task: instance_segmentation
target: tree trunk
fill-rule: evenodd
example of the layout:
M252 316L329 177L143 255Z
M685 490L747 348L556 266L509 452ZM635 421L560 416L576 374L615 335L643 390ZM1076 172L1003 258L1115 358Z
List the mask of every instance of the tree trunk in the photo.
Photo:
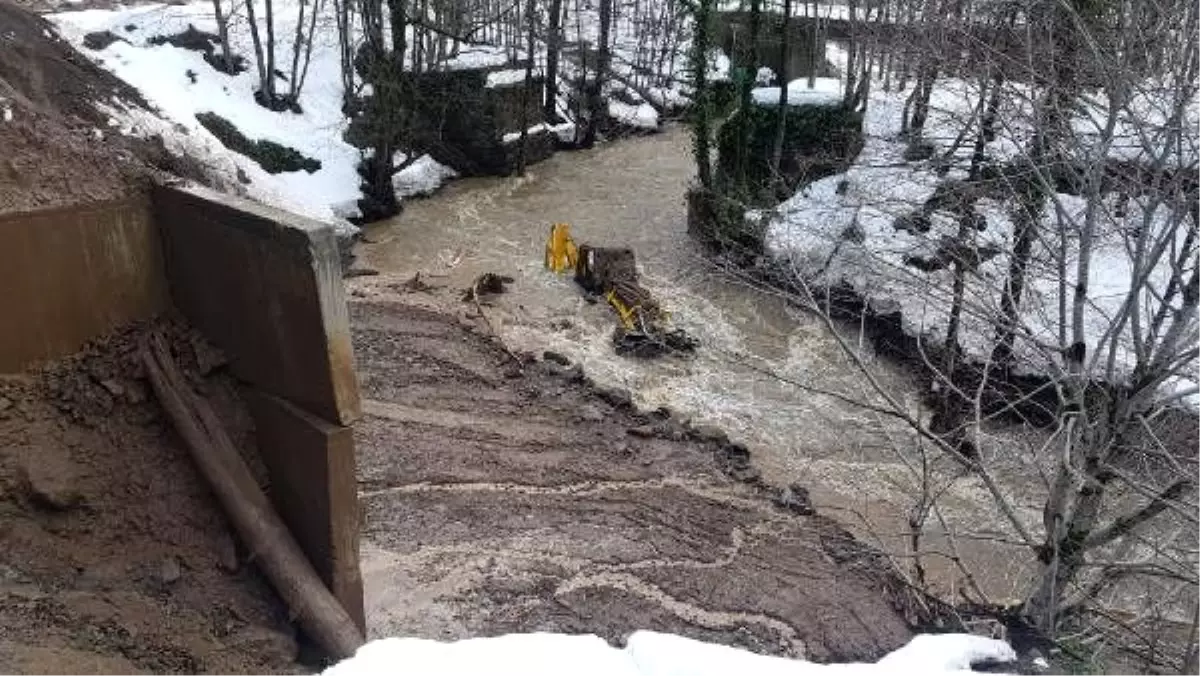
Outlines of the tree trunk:
M298 103L300 94L306 81L309 67L311 63L311 58L315 34L316 22L317 17L321 9L321 0L313 0L315 5L311 14L307 39L305 44L303 60L299 75L295 75L295 71L293 69L293 80L297 84L292 91L292 100Z
M609 42L613 8L613 0L599 0L599 31L597 51L597 60L595 77L589 87L588 101L589 113L588 125L581 145L586 148L593 146L596 140L598 123L606 115L605 104L603 97L603 87L608 73L611 56Z
M275 74L276 70L273 0L264 0L264 17L266 24L266 52L267 88L264 94L268 107L273 107L276 102Z
M775 190L777 194L783 191L786 187L779 170L781 162L786 130L788 107L788 86L791 75L788 68L791 50L791 35L790 26L787 20L792 11L792 0L783 0L783 12L784 20L781 38L780 59L776 75L780 85L780 91L777 109L778 116L772 152L770 160L771 173L776 182Z
M141 347L141 359L156 396L184 440L193 460L243 542L249 547L254 559L306 633L333 658L350 658L364 642L364 638L346 611L320 579L308 559L259 486L215 413L205 400L196 395L171 356L170 349L161 335L155 334Z
M809 20L812 28L811 37L810 62L810 67L808 77L808 89L815 89L817 56L820 34L819 6L816 0L812 0L809 9L810 13Z
M220 0L212 0L214 9L214 18L216 23L218 36L221 44L221 59L226 72L232 74L234 69L233 56L229 42L228 27L228 16L223 12Z
M563 0L550 0L549 13L547 20L547 48L545 81L543 105L543 117L548 124L556 124L559 119L557 108L558 90L558 68L562 39L562 26Z
M320 11L320 0L302 0L298 4L298 11L295 38L293 45L292 65L289 80L288 101L298 104L310 61L317 15ZM304 32L305 7L308 2L313 3L308 19L309 23L307 37ZM303 65L300 64L303 57Z
M847 61L844 74L845 82L845 89L843 97L843 106L847 108L851 107L856 90L856 55L858 43L857 36L857 0L848 0L849 24L849 40L847 48ZM868 68L867 77L871 76Z
M407 0L388 0L389 15L392 45L392 62L402 69L404 65L407 51Z
M254 5L256 0L246 0L247 19L255 52L255 60L259 78L260 105L269 100L273 75L268 69L258 27Z
M711 157L712 111L711 88L708 82L708 54L711 43L711 32L712 10L716 0L697 0L694 21L692 46L689 65L694 79L694 105L692 129L693 133L693 155L697 165L698 179L702 188L707 192L711 192L713 188Z
M531 122L528 115L529 105L532 98L532 90L535 36L535 20L536 0L527 0L526 11L527 36L526 47L526 61L521 99L521 126L517 161L516 166L516 172L520 177L525 174L527 155L528 130Z
M734 177L739 191L749 192L753 187L746 184L749 164L753 159L749 156L753 138L754 124L752 92L757 74L757 47L761 14L760 0L750 0L749 18L750 22L748 39L744 41L735 57L736 70L740 72L739 91L740 142L736 151Z
M354 59L352 30L350 24L350 0L334 0L337 21L339 48L341 82L343 87L343 113L349 115L354 107L355 87Z

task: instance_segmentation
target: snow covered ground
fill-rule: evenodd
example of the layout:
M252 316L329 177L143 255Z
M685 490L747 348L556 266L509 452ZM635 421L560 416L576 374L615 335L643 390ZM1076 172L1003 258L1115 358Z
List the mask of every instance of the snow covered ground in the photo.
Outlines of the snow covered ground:
M842 285L849 287L880 313L900 312L905 332L936 345L944 341L949 316L952 269L924 272L908 263L915 258L932 258L941 242L955 237L959 224L951 214L933 212L928 233L896 228L899 218L919 211L943 182L967 177L964 168L972 142L962 143L955 153L956 166L943 176L932 161L905 161L905 144L898 136L906 92L882 92L876 85L864 121L865 147L848 171L812 183L768 214L767 245L777 257L815 287ZM1122 211L1112 198L1103 204L1099 243L1089 275L1088 342L1094 349L1127 299L1132 272L1126 233L1144 225L1157 232L1167 227L1168 210L1135 196ZM1004 203L984 197L975 205L987 228L972 235L976 246L998 252L968 276L960 343L973 358L987 358L994 343L1001 293L1008 272L1013 224L1011 199ZM1062 362L1054 362L1045 346L1060 344L1059 301L1073 292L1076 250L1072 248L1066 261L1067 279L1061 278L1053 252L1040 242L1035 248L1021 315L1027 335L1017 342L1018 370L1030 373L1052 373ZM935 86L924 136L940 155L950 149L979 98L968 82L944 78ZM1027 146L1029 136L1027 98L1019 91L1001 117L1005 122L986 153L997 160L1011 159ZM1060 193L1048 198L1042 217L1046 231L1078 230L1086 204L1081 198ZM1120 137L1138 141L1114 145L1108 156L1128 159L1143 151L1145 140L1132 131ZM1117 357L1117 375L1127 373L1134 360L1125 335ZM1077 130L1094 130L1098 113L1094 109L1074 122ZM837 68L845 52L832 43L828 57ZM1185 162L1196 147L1195 138L1179 144ZM1154 271L1152 279L1164 279L1169 268L1164 264ZM1193 378L1171 384L1174 389L1194 386ZM1136 110L1152 110L1150 103L1140 101Z
M139 90L157 114L111 102L99 102L111 116L110 125L123 133L145 136L160 134L170 151L198 160L229 187L242 184L249 197L314 218L346 225L342 219L358 215L356 203L361 196L356 168L362 153L342 139L347 123L341 112L342 89L335 31L319 29L300 102L303 113L274 112L257 105L252 97L258 81L253 66L234 77L218 71L204 60L201 53L167 44L152 46L146 40L155 36L176 34L194 25L198 30L216 32L210 2L195 2L179 5L150 5L60 13L49 17L64 38L82 53ZM321 161L321 168L313 173L297 171L268 174L254 161L223 146L194 116L211 111L230 121L251 140L269 139ZM454 173L425 157L396 177L397 186L420 186L409 194L426 194ZM294 35L297 0L276 0L276 34ZM121 38L101 51L83 48L85 34L107 30ZM253 47L248 30L231 30L231 48L236 55L252 56ZM289 84L281 77L276 84L284 92Z
M250 59L250 69L232 76L214 69L199 52L167 44L149 45L149 38L177 34L191 26L210 33L217 32L211 2L195 0L181 4L157 4L63 12L48 17L63 37L86 56L138 89L154 110L149 112L114 100L96 103L110 115L110 127L120 133L147 137L159 134L170 152L197 160L224 187L281 208L349 227L343 219L358 216L359 180L356 169L363 153L342 139L348 123L341 111L342 85L333 5L325 5L319 15L310 63L299 102L302 112L273 112L255 104L252 95L258 84L252 58L254 47L244 16L234 15L229 36L233 53ZM228 149L196 120L196 113L212 112L230 121L251 140L272 140L321 162L320 170L268 174L255 161ZM620 91L633 105L611 97L609 115L629 126L656 130L660 122L656 107L675 106L687 101L681 82L685 43L679 44L679 57L668 60L666 82L646 90L653 103L615 80L606 84L606 96ZM440 63L444 69L502 67L523 55L500 46L461 44ZM395 182L400 197L429 194L455 173L426 157L396 175ZM636 51L646 47L629 17L618 17L613 27L613 71L632 78ZM583 7L579 17L569 16L564 24L568 39L597 39L596 7ZM275 35L294 36L299 0L275 0ZM524 69L512 68L489 74L487 87L513 86L524 80ZM86 34L108 30L119 39L100 51L83 47ZM560 64L563 80L579 74L573 60L565 57ZM282 70L290 70L290 43L278 46ZM562 138L573 138L573 127L559 125L552 130ZM571 113L563 91L559 104L560 111L570 122ZM286 92L289 74L281 72L276 85ZM545 46L540 44L534 61L544 64Z
M1006 642L963 634L920 635L874 664L840 664L828 665L761 655L722 645L707 643L671 634L639 631L632 633L623 649L613 648L598 636L539 633L509 635L444 642L415 638L390 638L373 641L360 648L355 656L326 669L325 676L358 676L399 673L415 676L689 676L836 676L891 676L899 674L921 674L926 675L971 673L970 665L986 661L1002 663L1016 661L1015 653Z
M791 81L787 88L787 101L789 105L837 105L842 99L842 81L836 78L821 77L814 79L813 86L809 87L808 79L799 79ZM759 105L768 106L773 106L778 104L781 91L779 86L755 87L751 93L753 101Z

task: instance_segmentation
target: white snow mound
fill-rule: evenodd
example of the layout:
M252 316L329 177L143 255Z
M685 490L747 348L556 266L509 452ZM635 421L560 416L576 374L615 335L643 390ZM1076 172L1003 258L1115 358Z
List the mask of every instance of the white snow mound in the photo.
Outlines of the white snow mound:
M834 106L840 104L842 99L842 85L841 80L834 78L815 78L814 85L810 87L807 78L790 81L787 90L787 103L794 106L807 105ZM778 105L780 94L780 86L754 88L751 93L753 101L758 105L767 106Z
M518 634L445 642L416 638L390 638L373 641L360 648L355 656L326 669L325 676L363 676L377 674L402 674L409 676L640 676L727 676L740 674L762 676L888 676L906 674L927 675L969 673L971 663L1016 661L1015 651L1003 641L963 634L921 635L874 664L818 664L800 660L766 656L731 647L663 633L640 631L631 634L624 649L614 648L597 636L542 633Z

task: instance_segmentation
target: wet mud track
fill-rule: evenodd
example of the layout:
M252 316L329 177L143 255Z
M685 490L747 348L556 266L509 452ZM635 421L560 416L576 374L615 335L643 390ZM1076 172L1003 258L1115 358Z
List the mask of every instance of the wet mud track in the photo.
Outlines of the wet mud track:
M356 428L361 503L364 514L362 561L371 636L412 635L442 639L532 631L589 632L618 643L636 628L667 631L769 653L821 660L872 659L901 645L910 636L902 617L894 610L869 558L846 556L845 533L824 516L803 516L778 504L726 444L667 413L638 413L621 394L588 384L579 370L541 359L519 370L478 321L392 301L352 301L350 310L366 415Z

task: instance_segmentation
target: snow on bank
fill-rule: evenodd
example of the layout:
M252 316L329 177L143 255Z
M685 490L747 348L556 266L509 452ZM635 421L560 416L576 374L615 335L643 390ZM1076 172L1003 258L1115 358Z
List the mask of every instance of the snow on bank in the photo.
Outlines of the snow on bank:
M427 196L432 194L446 182L458 176L457 172L450 168L437 162L428 155L422 155L410 165L397 173L393 177L393 186L397 195L402 198L417 196Z
M341 111L342 89L336 31L318 30L300 102L302 113L268 111L254 102L253 93L258 84L252 61L249 69L234 77L216 70L203 59L202 53L169 45L152 46L146 41L155 36L177 34L192 25L202 31L216 32L210 2L197 2L181 5L155 5L61 13L48 17L65 40L86 56L136 88L157 111L158 117L120 105L106 105L115 125L125 133L162 136L169 150L198 161L226 186L243 184L249 196L269 204L348 227L341 219L358 215L355 204L361 196L356 168L362 153L342 139L348 123ZM272 140L321 161L321 168L313 173L298 171L268 174L254 161L228 149L197 121L196 113L213 112L230 121L250 140ZM437 187L430 182L453 176L446 168L432 168L429 160L412 165L407 176L396 176L398 185L419 184L423 194ZM276 35L294 35L297 0L275 0ZM98 52L82 47L85 34L107 30L122 38ZM249 57L255 52L247 29L231 31L232 52ZM289 83L278 77L276 87L286 93ZM290 53L285 46L279 53Z
M659 119L657 111L650 104L645 102L633 105L611 98L608 102L608 114L616 122L639 129L656 130L659 125Z
M522 67L517 69L509 69L490 72L487 76L485 84L485 88L508 87L515 86L524 83L525 77L525 71ZM534 72L531 77L541 77L541 72Z
M905 93L873 92L864 121L865 147L848 170L805 187L768 214L767 248L816 288L841 285L851 289L879 313L900 313L904 332L938 346L944 341L949 320L953 272L950 268L925 272L912 264L915 259L933 260L941 244L957 237L958 223L952 214L934 210L924 233L904 226L904 216L920 212L936 189L950 179L966 179L962 161L944 176L928 161L906 161L906 146L898 136ZM1101 207L1100 237L1089 272L1089 306L1085 315L1089 353L1096 348L1127 299L1132 272L1127 234L1142 228L1165 233L1170 213L1166 207L1148 204L1144 196L1134 196L1125 206L1107 199ZM1001 314L1001 295L1008 273L1013 226L1010 215L1014 205L983 198L974 205L985 227L970 234L974 247L995 252L967 276L960 342L970 356L986 360L995 342L995 326ZM1035 247L1020 316L1027 335L1017 340L1018 371L1040 374L1052 373L1062 365L1060 355L1045 347L1060 344L1059 302L1073 293L1077 251L1068 251L1067 279L1061 279L1053 251L1040 243ZM978 96L966 82L946 78L936 85L924 137L940 155L951 149L964 120L969 119ZM1020 102L1001 112L1006 124L985 150L990 158L1001 161L1013 158L1027 146L1029 112ZM1048 197L1042 218L1046 231L1078 232L1086 205L1079 197L1059 193ZM1128 335L1121 335L1115 366L1118 377L1129 372L1135 360ZM1158 290L1164 288L1171 256L1166 256L1150 278ZM972 150L970 141L955 149L955 159L965 160ZM1169 383L1176 390L1186 384Z
M355 656L326 669L325 676L357 676L400 672L413 676L682 676L815 676L828 675L888 676L905 673L936 675L970 673L971 663L1015 661L1016 655L1010 646L1002 641L962 634L921 635L874 664L846 664L826 665L758 654L718 644L707 643L670 634L640 631L631 634L624 649L614 648L595 635L518 634L444 642L415 638L389 638L370 642L359 649Z
M836 78L814 78L813 87L809 86L808 78L804 78L791 81L787 88L787 104L796 106L807 105L832 106L839 105L842 99L842 81ZM777 105L780 97L781 89L777 86L754 88L751 93L754 103L763 106L772 106Z

